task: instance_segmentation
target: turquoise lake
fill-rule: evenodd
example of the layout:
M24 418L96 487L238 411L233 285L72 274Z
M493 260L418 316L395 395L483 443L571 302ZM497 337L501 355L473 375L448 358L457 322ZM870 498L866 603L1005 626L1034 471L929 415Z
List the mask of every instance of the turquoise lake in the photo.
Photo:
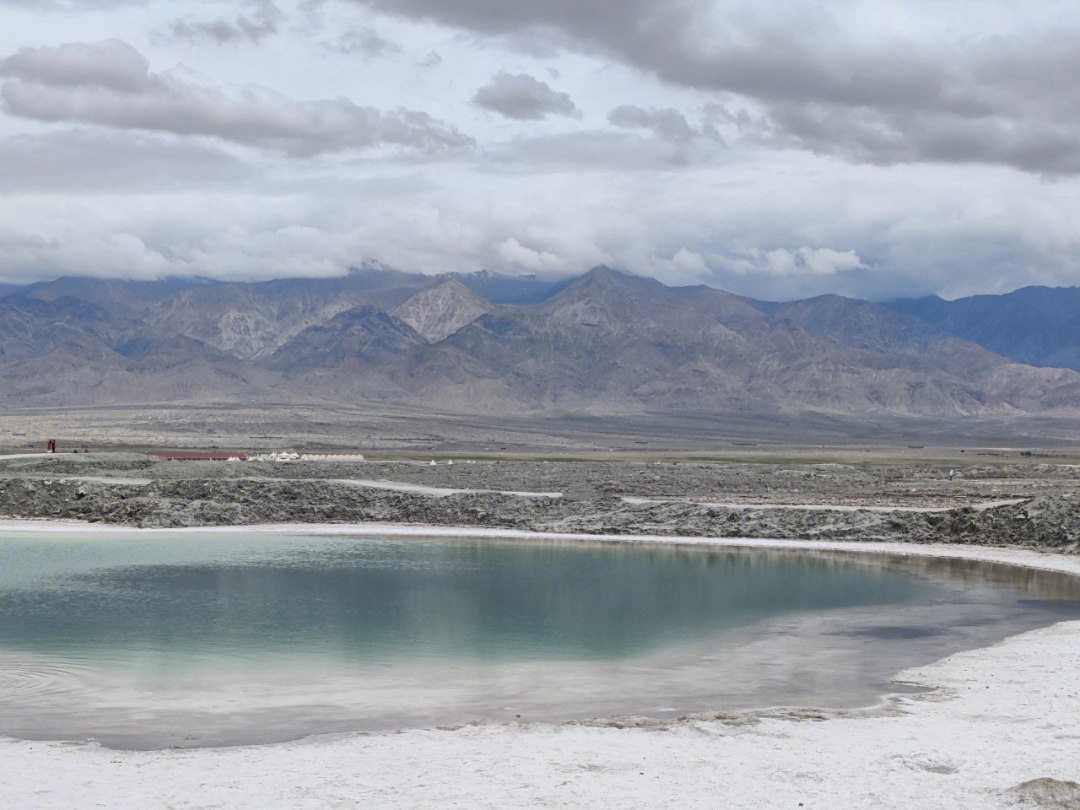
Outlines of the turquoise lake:
M869 705L899 688L888 680L901 669L1067 618L1080 617L1080 587L1069 577L991 565L831 553L698 547L266 533L256 531L23 533L0 531L0 734L32 738L88 739L125 747L193 746L275 741L319 733L495 721L561 721L631 715L665 718L695 712L797 705L844 707Z

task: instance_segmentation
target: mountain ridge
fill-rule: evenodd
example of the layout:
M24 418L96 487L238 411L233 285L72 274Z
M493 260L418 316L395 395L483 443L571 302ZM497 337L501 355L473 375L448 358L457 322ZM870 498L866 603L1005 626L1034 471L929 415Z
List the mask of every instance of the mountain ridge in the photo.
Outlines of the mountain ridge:
M941 330L976 343L1000 354L1031 365L1072 368L1080 371L1080 288L1029 286L1001 295L979 295L948 301L935 296L886 302L883 306L896 311L912 315Z
M601 266L539 295L536 279L523 281L522 304L485 301L459 273L431 277L369 267L335 279L284 279L270 282L178 283L156 289L143 282L63 280L0 297L0 405L153 401L221 397L383 401L479 412L566 409L599 412L697 411L823 412L857 414L888 412L933 416L1080 411L1080 375L1075 370L1032 367L993 352L900 305L829 296L784 303L759 302L706 286L675 287ZM505 297L514 298L512 277L497 277ZM81 290L101 304L59 293ZM476 278L491 284L494 273Z

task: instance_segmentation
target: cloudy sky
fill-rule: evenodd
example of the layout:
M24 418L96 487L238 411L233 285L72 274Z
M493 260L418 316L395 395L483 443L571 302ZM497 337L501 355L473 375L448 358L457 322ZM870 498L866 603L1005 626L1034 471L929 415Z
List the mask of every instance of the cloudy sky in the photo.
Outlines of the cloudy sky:
M880 299L930 293L947 297L1080 282L1080 17L1075 0L1023 4L1010 0L765 0L0 0L0 282L21 282L69 274L149 278L174 275L243 279L340 274L367 261L428 273L477 270L566 276L602 263L674 284L705 283L761 298L783 299L828 292Z

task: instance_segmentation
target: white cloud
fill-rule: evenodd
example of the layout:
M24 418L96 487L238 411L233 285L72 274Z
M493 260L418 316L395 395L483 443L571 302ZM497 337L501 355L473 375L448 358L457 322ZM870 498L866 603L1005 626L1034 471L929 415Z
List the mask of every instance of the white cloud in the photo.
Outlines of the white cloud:
M332 49L344 54L357 54L374 58L400 53L402 49L400 45L384 37L371 27L357 30L350 30L339 36L336 42L330 45Z
M554 274L568 269L565 263L558 256L551 252L532 249L521 245L516 238L511 237L496 246L496 254L500 260L510 267L534 273Z
M171 35L177 38L192 41L208 41L223 44L247 41L257 44L264 39L277 33L282 16L280 9L270 0L253 0L247 4L252 8L248 13L239 13L230 19L218 18L209 21L190 18L183 18L173 21L169 28Z
M568 94L555 91L546 83L525 74L512 75L504 72L496 75L491 82L479 89L473 97L473 102L482 108L496 112L510 119L525 120L538 120L551 116L581 117L581 113Z
M688 141L697 134L691 127L685 116L679 111L673 108L648 110L632 105L622 105L610 111L608 118L611 123L618 127L626 129L641 128L653 130L660 138L675 141Z
M148 279L169 275L172 264L162 255L148 248L139 237L129 233L115 231L101 234L80 233L74 238L44 237L39 234L17 232L4 226L0 231L0 251L5 263L5 279L15 281L27 281L63 275L117 276Z
M935 292L950 295L1006 290L1029 283L1080 284L1080 175L1071 175L1080 152L1076 10L1062 0L1018 7L1004 1L843 0L840 4L713 3L694 0L373 0L369 2L272 1L279 15L257 31L262 0L0 0L8 25L0 26L4 111L0 120L0 279L88 272L109 275L193 273L226 279L338 273L369 258L411 271L494 269L570 275L602 263L676 283L708 283L756 297L787 298L831 292L877 298ZM161 37L177 19L190 27L190 37Z
M247 86L233 92L197 84L175 75L150 72L148 60L126 43L115 40L100 43L24 49L0 62L0 75L7 77L0 89L6 113L45 122L76 122L113 127L215 137L243 145L273 149L297 156L365 149L387 145L433 152L453 151L471 147L471 139L423 112L400 109L391 113L357 105L347 99L296 102L268 89Z
M793 251L786 248L767 250L756 248L745 250L735 257L722 262L729 269L740 274L761 273L774 276L796 276L801 275L828 276L859 269L867 269L855 250L839 251L829 248L813 248L804 246Z
M763 108L778 142L867 163L964 162L1003 164L1034 172L1079 173L1080 167L1080 70L1074 57L1080 46L1080 27L1072 4L1049 2L1047 11L1031 11L1003 2L988 2L978 11L962 0L929 4L906 0L883 3L715 3L705 0L453 0L355 0L360 5L417 20L432 20L487 36L559 38L564 46L616 60L653 74L668 84L747 97ZM923 22L899 34L894 21L909 16ZM994 30L995 16L1010 20L1004 36Z
M0 76L12 77L43 87L63 88L94 87L120 92L137 93L151 89L153 84L148 60L128 44L117 39L93 44L73 43L54 48L25 48L0 61Z
M641 258L635 263L637 272L654 277L663 282L677 286L698 283L707 283L713 279L714 271L701 253L681 247L668 259L654 256Z

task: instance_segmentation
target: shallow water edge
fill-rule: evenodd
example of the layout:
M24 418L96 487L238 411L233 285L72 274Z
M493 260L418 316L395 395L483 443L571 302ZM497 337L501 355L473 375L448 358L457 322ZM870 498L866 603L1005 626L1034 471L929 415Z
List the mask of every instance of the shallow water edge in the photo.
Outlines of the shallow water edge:
M332 534L461 538L485 538L508 541L522 538L530 543L602 545L615 543L633 545L650 544L725 549L770 549L817 552L827 557L871 554L885 566L893 559L910 571L919 557L937 570L948 561L949 573L962 579L969 575L984 579L997 568L1002 579L1013 581L1020 568L1027 571L1024 577L1042 591L1053 586L1053 581L1065 582L1064 588L1072 593L1080 572L1080 561L1073 557L1012 549L990 549L965 546L906 546L902 544L834 543L798 541L736 540L730 539L601 535L543 534L502 530L451 529L367 524L318 526L269 526L165 530L122 529L112 526L34 521L0 521L0 531L77 533L85 539L86 533L135 534L143 538L209 532L245 533L250 532L302 535ZM194 745L225 745L260 742L251 738L245 739L193 742ZM646 727L669 724L676 718L669 714L640 722ZM626 721L599 718L585 722L598 725L625 725ZM500 724L502 718L486 717L481 722ZM798 702L790 706L820 705ZM285 740L308 735L286 735ZM356 730L329 728L329 732ZM121 743L118 747L144 747ZM528 718L543 723L546 718ZM424 727L413 722L408 727ZM878 690L879 697L887 690ZM848 627L843 632L854 632ZM388 729L370 729L374 732Z

